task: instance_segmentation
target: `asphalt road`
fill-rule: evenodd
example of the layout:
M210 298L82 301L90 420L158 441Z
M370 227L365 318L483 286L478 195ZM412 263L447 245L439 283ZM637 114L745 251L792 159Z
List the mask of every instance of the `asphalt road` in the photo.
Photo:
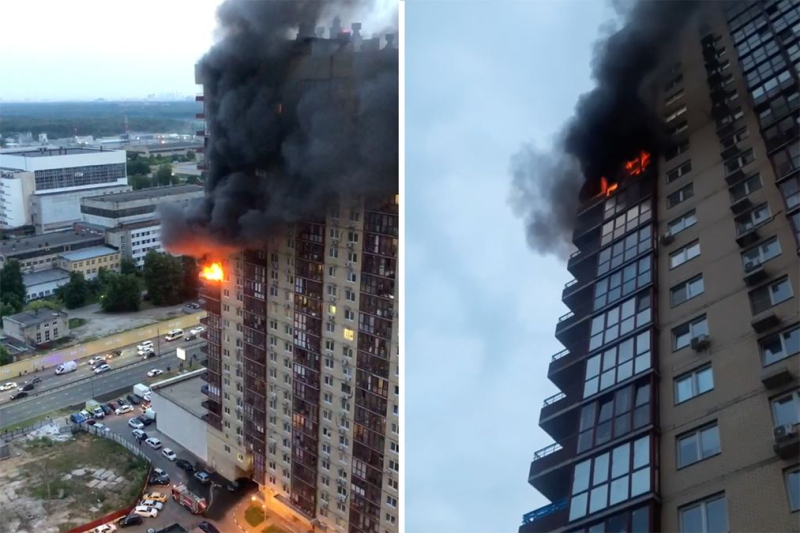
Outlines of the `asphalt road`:
M35 385L35 389L30 393L39 393L91 376L93 372L87 363L93 357L98 355L103 356L108 352L100 352L77 360L78 366L77 371L57 376L53 368L49 368L43 371L14 378L4 383L11 381L20 386L27 380L37 377L41 378L41 382ZM106 362L113 368L128 365L142 360L137 353L136 344L132 344L121 349L123 353L119 356ZM167 343L163 338L159 341L155 337L150 339L156 348L163 354L173 351L178 347L186 347L196 345L199 340L187 341L182 340ZM10 402L10 396L17 392L16 388L5 392L0 392L0 404Z
M57 383L51 386L50 391L45 390L37 396L11 402L0 408L0 428L26 420L73 405L82 405L89 399L100 397L125 389L130 389L123 394L131 394L133 385L147 379L147 372L154 368L165 370L169 367L176 370L182 361L178 359L172 344L170 351L156 358L142 361L95 376L93 373L85 374L94 377L70 385ZM197 355L200 359L200 348L204 340L188 342L187 357ZM77 370L70 375L78 374Z

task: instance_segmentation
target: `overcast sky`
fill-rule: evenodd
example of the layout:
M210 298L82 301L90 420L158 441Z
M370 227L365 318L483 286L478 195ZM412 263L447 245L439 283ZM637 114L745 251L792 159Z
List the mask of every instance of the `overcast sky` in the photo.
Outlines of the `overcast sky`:
M190 95L195 93L194 64L212 44L216 7L222 0L138 0L134 2L119 2L103 0L82 0L78 2L54 0L3 1L2 11L3 29L3 49L0 55L0 96L4 101L47 100L142 98L152 93L178 93Z
M442 1L408 0L406 11L406 400L406 523L408 533L447 532L513 532L521 525L521 515L548 503L526 481L533 452L553 442L537 425L543 399L558 391L546 378L549 357L563 348L554 338L556 319L566 311L559 298L564 284L571 278L561 260L538 257L526 248L522 222L515 218L507 202L510 188L509 159L525 141L545 145L570 114L579 94L591 88L589 73L592 45L612 11L599 1Z

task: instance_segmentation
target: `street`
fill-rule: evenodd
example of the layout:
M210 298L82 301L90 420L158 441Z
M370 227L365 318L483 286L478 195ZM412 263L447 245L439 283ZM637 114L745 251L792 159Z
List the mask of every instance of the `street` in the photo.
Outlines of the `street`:
M150 360L134 362L136 357L128 358L128 366L114 369L113 360L110 364L113 370L96 376L85 365L77 379L91 377L70 385L75 379L71 379L61 382L57 379L42 380L48 385L39 395L8 403L0 407L0 428L27 420L65 407L84 404L86 400L102 396L131 387L147 378L147 373L150 369L157 368L166 371L167 367L176 370L181 362L177 357L175 352L176 344L169 344L170 351ZM191 358L196 355L200 359L200 347L205 341L200 339L186 343L182 342L187 349L187 357ZM78 374L80 370L64 376L53 376L57 378L64 378ZM187 369L189 363L183 363ZM130 389L124 394L130 394Z

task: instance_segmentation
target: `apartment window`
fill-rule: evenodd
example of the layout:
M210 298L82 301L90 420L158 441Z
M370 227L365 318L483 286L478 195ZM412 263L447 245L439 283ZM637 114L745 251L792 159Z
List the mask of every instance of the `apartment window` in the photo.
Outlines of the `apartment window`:
M770 336L760 341L763 366L767 366L777 362L800 352L800 326L794 326L793 328Z
M742 254L743 266L747 269L748 264L757 265L762 264L780 255L781 251L780 244L776 237L774 237L766 241L747 251Z
M689 140L684 140L674 144L666 149L664 155L665 161L669 161L673 159L679 155L684 153L689 150Z
M357 274L354 272L347 272L346 276L346 280L349 282L354 283L357 281Z
M776 179L780 179L800 169L800 144L792 143L784 148L772 154L771 157L776 170Z
M387 495L386 502L388 506L392 507L396 507L397 505L397 499L391 496Z
M720 141L720 143L723 149L727 149L731 148L735 146L740 142L748 138L750 134L746 126L733 134Z
M650 437L646 436L633 442L625 443L605 453L577 464L573 472L572 493L568 520L573 521L651 491L650 446Z
M648 370L651 366L651 339L649 330L637 336L630 338L600 354L595 355L587 360L584 388L584 398L588 397L611 387L616 384L626 380L632 376Z
M624 213L605 223L602 228L601 246L605 245L621 237L641 224L652 219L651 203L649 200L632 207Z
M700 255L700 248L699 241L696 240L670 254L670 268L675 268Z
M711 425L695 430L690 433L677 437L677 448L678 454L677 467L682 468L721 453L718 427L716 422Z
M753 161L755 160L753 149L751 148L746 151L741 155L737 157L727 160L725 163L726 170L729 175L734 173Z
M787 207L790 210L800 205L800 176L795 176L779 185Z
M677 167L667 172L667 183L671 183L691 172L692 168L691 159L686 161Z
M679 350L690 345L692 339L709 333L706 316L704 315L677 327L672 330L673 344L673 351Z
M697 223L696 211L693 209L675 219L668 224L668 233L673 236Z
M344 316L345 314L345 319L349 321L353 321L355 317L355 315L353 311L348 309L345 309Z
M688 130L688 122L685 120L671 126L667 130L667 136L674 136L679 134L687 130Z
M591 324L591 335L589 347L590 352L625 335L651 322L651 299L649 293L643 293L624 302L593 318Z
M735 202L748 196L748 195L762 187L762 182L759 174L757 173L729 189L732 202Z
M594 311L598 310L632 293L650 283L651 279L652 256L648 255L635 262L626 265L623 270L616 272L605 278L599 280L595 286Z
M800 510L800 468L796 468L786 473L786 478L787 492L790 509L793 512Z
M601 250L598 256L598 270L597 275L600 276L620 266L652 248L652 227L649 225L633 233L626 236L624 240L618 241L611 246Z
M713 496L699 502L694 503L679 509L681 533L727 533L729 529L726 502L724 494Z
M667 198L667 205L668 209L676 206L692 197L693 197L693 184L690 183L681 189L671 194Z
M323 393L324 402L327 403L332 403L332 394L328 392L324 392L326 393Z
M771 400L774 424L774 427L785 426L792 426L800 423L800 389Z
M345 299L348 301L355 302L356 300L355 292L351 289L346 287L345 292Z
M668 106L676 102L681 98L682 98L684 94L684 91L685 90L681 89L666 98L664 104L666 106Z
M350 341L354 340L354 330L347 328L343 328L343 336L346 340L350 340Z
M329 250L329 257L332 258L338 258L338 248L334 247L331 247Z
M748 232L757 227L769 221L771 216L768 204L764 203L752 209L746 213L736 218L736 224L737 234L741 235Z
M641 383L637 386L631 385L618 390L613 394L584 406L581 411L579 434L577 448L578 454L611 441L643 427L651 423L651 396L649 383Z
M671 302L672 308L703 293L704 291L704 283L702 274L677 285L671 289Z
M756 315L768 309L773 306L792 298L793 294L791 284L787 276L773 283L754 290L749 293L750 302L753 314Z
M707 392L711 391L714 387L712 366L704 366L704 367L694 370L675 379L675 387L676 403L682 403Z

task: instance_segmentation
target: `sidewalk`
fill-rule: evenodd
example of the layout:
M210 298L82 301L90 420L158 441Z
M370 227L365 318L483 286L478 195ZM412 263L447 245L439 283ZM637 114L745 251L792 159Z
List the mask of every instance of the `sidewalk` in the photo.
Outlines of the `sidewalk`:
M279 510L270 507L266 509L267 519L254 527L249 524L245 518L246 511L251 505L260 507L264 504L259 500L245 500L236 506L233 515L233 519L239 530L244 533L306 533L311 530L305 527L299 522L294 522L284 516L291 513L285 509L281 515Z

